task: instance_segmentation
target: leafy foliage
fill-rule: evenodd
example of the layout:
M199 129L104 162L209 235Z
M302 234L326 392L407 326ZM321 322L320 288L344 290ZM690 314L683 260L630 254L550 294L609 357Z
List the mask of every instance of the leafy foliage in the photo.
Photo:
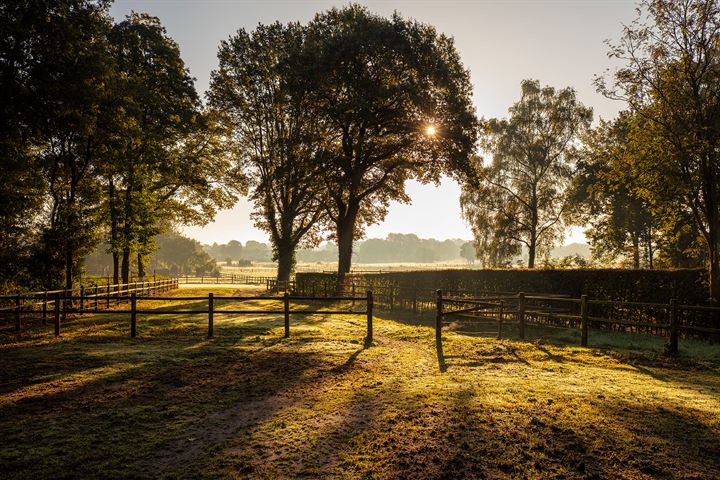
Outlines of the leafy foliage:
M248 171L252 184L251 199L255 206L254 216L256 226L269 233L275 258L278 262L278 280L288 280L295 263L295 251L298 246L314 246L320 241L319 222L322 216L317 194L324 171L319 155L322 138L316 113L311 102L305 69L298 59L298 52L303 46L306 29L296 24L284 25L276 23L266 26L261 24L251 33L241 30L232 38L222 43L218 55L220 67L213 74L209 97L211 105L221 112L231 131L238 163Z
M312 100L326 133L322 201L332 226L339 249L339 276L350 270L353 241L363 234L364 226L383 220L390 200L409 202L404 190L405 181L413 177L423 182L438 181L443 171L461 177L469 171L469 160L476 138L476 121L471 100L472 89L468 73L462 65L452 39L438 33L431 26L403 19L398 13L387 19L371 14L364 7L353 5L318 14L309 25L302 63L310 67L307 75L311 80ZM435 135L427 135L428 126L433 126Z
M575 90L568 88L558 91L551 87L541 87L538 81L524 80L521 86L522 98L509 109L510 118L505 120L493 119L484 122L482 146L493 157L489 166L477 165L479 181L464 183L461 199L463 214L473 229L478 257L487 265L500 265L519 253L522 245L529 249L528 267L534 267L536 255L550 250L556 241L562 237L564 229L563 217L569 209L568 187L574 175L575 146L578 136L591 124L592 110L583 106L576 98Z
M651 136L650 148L662 154L657 156L645 155L638 160L637 169L642 172L643 192L646 199L666 212L677 209L682 217L692 218L693 226L701 234L707 248L710 283L710 299L716 303L720 297L720 158L717 148L720 137L720 53L718 46L720 35L720 2L713 0L646 0L641 2L638 19L627 27L618 43L610 45L610 55L624 61L625 65L611 79L597 78L598 89L609 97L626 100L630 109L646 121L642 133Z

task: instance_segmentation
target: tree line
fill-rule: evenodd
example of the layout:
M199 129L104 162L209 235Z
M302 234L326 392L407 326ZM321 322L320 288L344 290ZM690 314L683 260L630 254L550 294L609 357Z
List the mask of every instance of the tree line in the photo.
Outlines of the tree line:
M608 42L609 56L620 61L619 69L595 77L596 89L608 98L623 101L626 108L614 120L602 120L592 129L592 110L579 102L573 88L556 89L528 79L522 83L520 100L510 107L508 119L481 119L480 146L486 157L475 156L477 182L465 182L461 198L462 213L473 229L478 256L485 265L502 265L524 248L529 251L528 267L533 268L536 256L559 242L567 225L584 225L595 256L606 261L627 257L635 268L708 266L710 301L716 303L720 297L720 48L720 3L713 0L642 0L638 6L638 17L625 27L620 40Z
M471 242L458 239L439 240L433 239L422 239L414 234L391 233L385 239L373 238L357 241L353 247L353 263L383 263L398 262L429 263L464 259L468 262L474 261L475 253ZM225 244L203 245L203 249L217 261L239 261L268 262L272 256L272 245L250 240L244 245L235 239ZM296 253L297 262L332 262L338 259L338 244L331 241L314 248L299 248Z
M504 119L477 119L472 102L472 84L451 38L422 23L394 14L386 19L354 4L321 12L307 23L277 23L239 30L218 47L218 64L202 102L177 47L156 18L136 12L114 25L108 14L108 1L68 0L0 2L0 77L2 96L0 152L5 180L0 190L2 282L71 286L87 253L104 240L113 259L113 279L126 279L134 261L141 277L158 235L180 224L201 224L212 219L216 209L232 205L238 194L250 196L255 224L268 233L279 280L288 279L299 251L330 240L337 246L339 287L351 266L354 246L368 225L382 221L391 201L408 202L405 181L436 182L445 174L462 184L462 214L473 230L476 255L484 265L503 265L525 250L530 268L561 240L568 225L585 225L597 259L630 258L635 267L708 265L712 302L720 296L720 192L718 150L720 103L720 6L716 0L641 0L637 18L608 50L623 66L595 79L597 90L627 107L616 119L592 126L593 114L570 87L557 89L529 79L521 84L521 96Z
M236 194L245 192L242 177L235 183L221 125L201 102L177 46L154 16L135 13L114 24L108 12L108 1L65 0L51 1L0 1L0 90L3 94L0 115L0 151L3 179L0 189L0 282L5 286L71 288L80 273L82 261L98 243L105 241L113 258L113 282L129 280L131 262L135 258L141 278L156 236L175 224L200 224L208 221L217 208L232 206Z
M127 280L133 263L142 278L157 235L179 224L201 224L211 220L216 209L232 205L238 194L247 194L255 206L253 217L257 226L268 232L280 280L290 277L297 248L317 245L323 237L337 241L340 279L350 268L353 244L367 225L383 220L391 200L410 201L403 188L407 179L436 183L442 174L460 175L470 169L469 157L475 145L477 121L470 97L472 86L451 39L430 26L394 15L384 19L357 5L320 12L311 22L261 25L251 32L242 29L221 44L205 103L201 101L178 49L157 18L136 12L114 25L108 13L109 1L69 0L38 2L0 2L3 34L0 50L3 100L1 143L5 181L1 193L3 283L71 287L81 268L82 259L101 241L105 241L113 258L113 280Z
M191 239L171 230L157 235L154 239L154 250L146 259L146 268L151 275L177 276L181 275L200 276L213 276L219 274L220 270L216 261L197 240ZM111 277L113 269L113 258L108 244L102 243L84 259L84 271L90 275L106 277ZM133 265L135 271L137 271L137 265Z

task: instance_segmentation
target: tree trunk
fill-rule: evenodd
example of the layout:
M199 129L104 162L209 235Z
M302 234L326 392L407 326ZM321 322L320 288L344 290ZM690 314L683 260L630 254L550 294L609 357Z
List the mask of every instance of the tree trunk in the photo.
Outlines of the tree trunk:
M289 281L295 262L295 249L289 241L281 241L277 247L277 258L278 262L277 273L277 282L285 282Z
M118 284L119 282L119 266L120 256L118 252L114 251L112 252L113 264L113 284Z
M633 262L633 269L640 269L640 248L638 235L633 234L632 242Z
M537 183L533 183L530 205L530 244L528 247L528 268L533 269L535 266L535 262L537 247L538 236L537 232L538 218L537 185Z
M118 235L118 229L117 206L114 182L111 176L108 180L109 214L110 212L110 244L112 252L113 262L113 284L119 284L119 252L117 251Z
M65 259L65 288L72 291L73 285L73 263L74 259L73 248L70 243L66 246Z
M130 256L131 252L129 247L124 247L122 254L122 283L129 283L130 275Z
M710 260L709 271L709 284L710 296L709 300L711 305L716 306L720 299L720 243L716 237L709 247Z
M139 281L144 281L145 275L144 260L143 256L139 251L137 254L137 261L138 265L137 267L138 271L138 275Z
M338 257L338 264L337 293L341 293L342 289L345 284L346 275L350 272L352 261L353 245L355 228L355 224L359 210L359 201L349 205L345 216L340 219L337 224Z
M530 243L528 253L529 257L528 258L528 268L532 268L531 269L535 267L535 262L537 246L536 245L536 240L533 235L533 237Z

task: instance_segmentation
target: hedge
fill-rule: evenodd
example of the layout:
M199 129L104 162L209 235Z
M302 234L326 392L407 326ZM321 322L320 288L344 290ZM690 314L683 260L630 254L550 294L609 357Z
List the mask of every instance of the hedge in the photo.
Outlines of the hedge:
M701 269L652 270L603 269L459 269L453 270L417 271L352 274L349 280L362 288L374 288L378 291L391 286L399 292L412 288L418 292L418 296L428 300L433 291L440 289L447 292L484 293L515 293L519 292L562 295L578 298L584 294L593 299L663 303L668 303L670 298L676 298L681 304L700 305L707 304L708 292L707 270ZM322 294L335 291L336 274L303 272L296 275L297 290L307 294L311 293Z

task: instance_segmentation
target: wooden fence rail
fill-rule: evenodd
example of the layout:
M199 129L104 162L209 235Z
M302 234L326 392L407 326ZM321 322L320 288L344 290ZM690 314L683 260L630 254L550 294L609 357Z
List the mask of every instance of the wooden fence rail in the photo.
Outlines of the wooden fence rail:
M160 293L178 288L178 280L174 278L160 280L115 284L83 286L74 289L52 290L0 296L0 318L4 318L6 324L8 317L12 317L14 325L14 331L18 333L22 331L24 321L39 315L42 325L47 325L48 310L52 307L56 329L61 315L64 320L68 313L79 311L84 313L97 312L130 301L130 295L145 297L155 293Z
M366 335L364 341L365 346L371 346L373 339L373 295L371 291L367 291L365 297L349 297L345 296L325 297L291 296L287 291L281 296L215 296L212 292L205 296L172 296L168 297L154 296L148 296L140 297L137 291L130 291L130 295L123 295L116 297L119 301L130 304L130 309L123 309L105 310L102 314L130 315L130 336L134 339L137 335L137 315L203 315L208 317L208 337L214 337L214 320L217 315L282 315L284 319L284 337L290 337L290 319L292 315L364 315L366 319ZM77 302L90 297L84 296L71 296L63 297L57 296L53 302L55 315L55 336L61 336L60 308L62 303L63 314L85 314L96 313L97 310L85 308L81 302L78 308L67 308L67 302ZM363 310L318 310L292 309L290 304L294 301L329 302L351 301L353 305L357 302L365 302L367 307ZM144 302L153 301L196 301L207 300L207 309L141 309L136 305L139 298ZM222 302L237 302L239 301L259 301L282 302L282 309L244 309L240 310L218 309L218 305Z
M440 360L442 352L442 330L448 323L445 318L461 318L460 323L471 323L475 321L497 321L498 339L502 336L503 326L509 324L517 325L519 338L524 339L526 325L531 324L579 329L580 333L580 344L587 347L590 328L609 328L617 327L621 330L630 327L641 329L641 333L649 333L668 337L668 351L673 354L677 354L680 335L683 332L700 332L712 335L720 336L720 328L683 323L684 313L700 311L720 316L720 308L679 305L676 299L671 299L668 304L633 302L614 302L602 300L589 300L585 294L579 298L565 298L554 296L527 295L521 292L516 295L474 298L444 297L442 290L436 290L436 346ZM621 313L629 308L641 308L645 312L650 311L653 321L626 321L621 319L593 316L589 313L594 306L610 307Z

